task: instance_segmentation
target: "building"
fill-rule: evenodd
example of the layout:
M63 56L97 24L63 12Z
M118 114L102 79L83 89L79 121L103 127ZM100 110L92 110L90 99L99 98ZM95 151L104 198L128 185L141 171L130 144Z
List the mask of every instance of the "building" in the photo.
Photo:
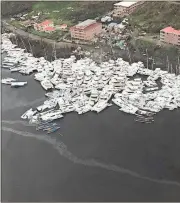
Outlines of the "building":
M123 2L119 2L114 4L113 17L122 17L127 16L136 10L136 8L140 5L144 3L143 1L133 1L135 2L121 1Z
M53 21L49 20L46 20L41 23L35 23L34 25L34 29L40 31L45 31L50 30L48 31L53 30L51 31L55 30L50 28L54 28L54 24Z
M171 44L180 46L180 30L177 30L171 27L167 27L161 30L160 31L160 41L163 42Z
M56 29L63 30L67 30L67 26L68 28L67 24L61 24L63 25L58 25L57 24Z
M56 30L54 27L45 27L43 31L49 33L50 33Z
M96 35L100 34L102 31L102 25L101 23L97 23L96 20L91 20L89 19L85 21L80 23L79 24L74 26L70 28L71 36L72 38L77 39L88 41L91 41L95 36Z

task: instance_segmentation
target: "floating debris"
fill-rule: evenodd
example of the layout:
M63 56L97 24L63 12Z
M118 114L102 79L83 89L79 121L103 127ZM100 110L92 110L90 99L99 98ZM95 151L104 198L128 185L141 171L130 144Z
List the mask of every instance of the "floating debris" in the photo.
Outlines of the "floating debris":
M57 123L52 123L48 121L44 122L42 121L38 123L36 127L36 130L40 130L47 131L48 134L55 132L59 129L60 129L60 126L57 125Z

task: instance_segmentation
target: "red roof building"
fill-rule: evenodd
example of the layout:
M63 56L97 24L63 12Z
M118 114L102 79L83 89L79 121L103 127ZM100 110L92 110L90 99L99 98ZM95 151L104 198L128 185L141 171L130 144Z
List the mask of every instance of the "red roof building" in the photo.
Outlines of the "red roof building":
M95 20L91 20L89 19L85 21L80 23L79 24L74 26L70 28L71 36L72 38L77 39L88 41L91 41L95 36L96 35L100 34L102 31L102 25L101 23L97 23Z
M44 30L46 32L51 32L55 31L55 28L53 27L45 27Z
M54 26L53 21L49 20L46 20L41 23L38 23L34 24L34 29L38 30L39 31L44 31L49 30L49 31L52 30L50 31L55 31L53 30L54 28ZM53 29L50 29L50 27L53 28Z
M53 24L53 21L49 20L47 20L43 21L43 22L38 25L40 26L44 26L42 27L48 26Z
M161 30L160 31L160 41L163 42L171 44L180 46L180 30L177 30L170 26L165 28Z

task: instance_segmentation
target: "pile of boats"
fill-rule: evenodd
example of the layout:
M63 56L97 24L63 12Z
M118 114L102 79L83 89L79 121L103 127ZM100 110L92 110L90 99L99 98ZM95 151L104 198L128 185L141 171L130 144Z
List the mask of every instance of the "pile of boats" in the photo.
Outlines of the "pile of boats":
M99 112L112 105L111 101L118 106L120 111L127 113L136 115L136 121L140 122L149 123L154 121L153 115L164 109L174 110L180 107L180 75L171 74L158 68L154 70L150 70L144 67L143 63L139 62L130 64L121 58L98 64L91 59L87 58L76 60L75 56L65 59L63 58L57 59L52 62L45 60L44 57L36 58L30 53L25 53L25 50L16 47L12 44L7 35L2 35L2 48L7 54L3 67L7 68L11 71L17 71L23 74L29 74L35 71L34 79L40 82L41 86L46 90L45 96L48 98L44 103L35 109L31 109L24 113L21 118L30 120L30 122L37 122L39 117L44 121L51 121L57 119L63 118L66 113L75 112L82 114L91 111ZM7 65L10 61L11 66Z

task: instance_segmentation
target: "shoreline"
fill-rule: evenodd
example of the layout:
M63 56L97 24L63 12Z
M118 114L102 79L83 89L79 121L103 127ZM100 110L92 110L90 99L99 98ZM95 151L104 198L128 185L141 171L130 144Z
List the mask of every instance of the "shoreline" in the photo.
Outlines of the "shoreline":
M91 57L96 61L100 61L101 59L100 60L101 51L108 55L107 58L110 59L118 57L121 57L126 60L134 62L138 61L142 61L145 65L151 67L152 65L152 59L149 59L153 58L156 63L155 67L159 67L163 69L167 69L167 55L169 59L169 63L173 65L174 70L177 64L177 63L175 59L177 54L177 61L178 59L178 55L180 55L176 49L168 49L165 47L161 47L157 49L156 45L153 43L147 45L143 40L139 41L136 41L134 45L130 43L128 49L130 50L122 50L117 48L113 48L113 54L111 48L107 45L102 45L100 48L96 49L94 45L90 45L78 44L67 42L57 42L53 40L47 38L43 38L39 36L29 33L17 28L14 26L7 23L4 18L4 20L2 20L2 29L4 28L12 32L16 35L21 37L25 39L31 40L34 45L36 46L39 41L39 43L40 48L38 47L40 53L46 46L46 49L44 55L39 54L41 55L39 56L45 56L48 52L48 57L53 54L52 53L54 47L55 47L57 54L60 49L60 58L63 54L63 49L65 49L69 50L69 54L65 54L69 56L70 52L78 47L82 47L83 51L87 51L91 53ZM145 53L147 48L148 52L148 56L147 56L142 53ZM148 59L149 61L147 65L146 63L147 61L147 57L151 57ZM130 52L130 56L129 58L129 53L127 52ZM105 60L107 59L104 56Z

